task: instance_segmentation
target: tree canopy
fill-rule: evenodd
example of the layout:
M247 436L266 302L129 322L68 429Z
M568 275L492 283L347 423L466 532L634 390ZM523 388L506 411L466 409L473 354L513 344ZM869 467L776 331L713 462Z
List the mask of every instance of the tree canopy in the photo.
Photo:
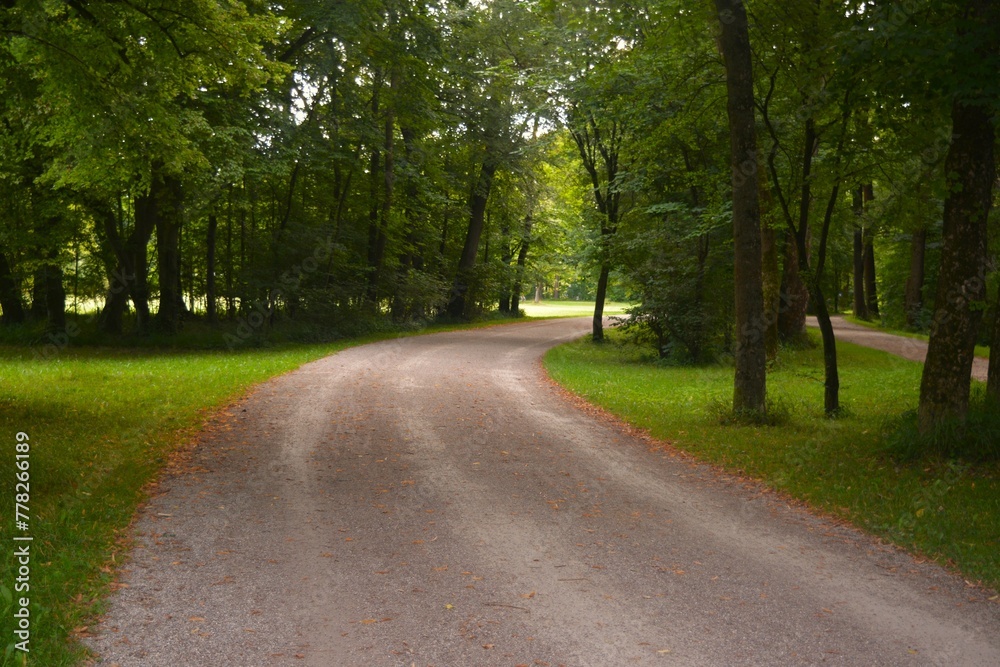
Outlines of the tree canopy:
M752 398L737 386L737 406L766 412L762 358L802 339L807 311L819 317L824 346L827 413L839 410L839 383L830 314L841 310L932 335L919 408L924 429L965 416L973 346L1000 337L994 183L997 112L1000 108L1000 8L992 0L806 0L705 1L375 0L270 3L259 0L131 0L108 2L3 0L0 17L0 323L56 336L93 329L113 338L179 332L196 323L216 324L227 347L252 343L283 326L305 338L331 337L378 326L499 313L517 317L522 299L538 295L596 300L592 338L604 339L603 302L611 296L633 302L627 328L676 364L735 358L740 374L761 376ZM741 351L758 344L752 371L741 365ZM991 374L990 391L1000 398L999 369Z

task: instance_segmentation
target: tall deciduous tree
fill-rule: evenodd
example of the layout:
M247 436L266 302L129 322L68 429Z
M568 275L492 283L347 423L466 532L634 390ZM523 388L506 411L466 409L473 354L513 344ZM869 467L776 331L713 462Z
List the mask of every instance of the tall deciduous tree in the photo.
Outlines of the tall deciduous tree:
M726 67L726 74L732 162L734 246L735 256L736 371L734 387L734 411L766 413L766 356L759 198L756 173L759 169L754 108L753 73L747 15L742 0L714 0L721 26L720 46Z
M979 326L986 303L986 262L987 224L996 177L995 144L996 140L995 115L1000 105L1000 90L993 81L980 79L1000 61L1000 36L996 31L1000 16L1000 4L992 0L969 0L958 14L958 40L952 63L956 85L951 109L952 141L945 163L948 192L945 202L942 257L928 351L921 382L918 422L921 430L927 433L948 420L964 421L968 409L973 358Z

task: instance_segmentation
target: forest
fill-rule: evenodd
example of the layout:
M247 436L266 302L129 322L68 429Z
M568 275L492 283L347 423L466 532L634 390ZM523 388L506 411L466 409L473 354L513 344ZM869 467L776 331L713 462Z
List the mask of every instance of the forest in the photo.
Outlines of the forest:
M925 431L968 413L973 347L993 343L988 393L1000 399L997 221L990 214L996 185L996 122L1000 101L1000 4L991 0L723 0L707 1L535 0L123 0L116 2L0 0L0 335L51 350L81 342L177 336L207 326L220 348L262 344L274 330L308 342L427 321L518 316L524 299L543 297L595 300L593 339L604 338L603 304L610 296L633 303L625 329L650 342L669 363L736 362L735 409L766 412L765 366L805 336L806 312L817 315L823 334L827 413L839 410L836 351L829 313L845 312L895 328L931 334L918 415Z

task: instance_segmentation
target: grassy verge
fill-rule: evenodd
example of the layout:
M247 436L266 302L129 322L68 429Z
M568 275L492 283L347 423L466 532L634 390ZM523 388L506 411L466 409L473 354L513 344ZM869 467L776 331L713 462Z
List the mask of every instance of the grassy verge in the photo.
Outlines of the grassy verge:
M527 316L535 318L572 317L593 316L595 305L594 301L545 301L538 303L529 302L522 302L521 307ZM622 315L631 304L615 302L609 302L605 304L604 315L609 316Z
M901 465L882 452L887 419L916 406L921 366L881 352L843 343L838 344L845 416L833 421L824 417L821 349L784 351L779 365L769 376L769 395L786 418L779 427L719 426L720 407L731 402L732 369L727 367L688 368L658 366L645 351L624 343L613 333L612 344L598 345L582 341L552 349L544 361L552 377L570 390L704 460L739 471L913 551L927 555L993 587L1000 586L1000 467L995 464L974 469L956 463L942 462Z
M73 639L99 611L113 578L113 567L123 559L128 525L143 496L143 488L212 409L230 401L252 385L349 346L400 335L388 333L337 343L234 350L61 347L39 358L45 340L32 346L0 346L0 433L5 443L0 464L0 539L7 553L0 561L0 665L68 666L79 663L86 653ZM21 431L30 436L30 519L28 532L16 531L14 523L15 479L15 436ZM16 592L17 565L11 554L13 533L32 536L29 591ZM30 658L13 650L15 599L30 597ZM218 328L172 339L172 344L209 348L221 339ZM497 322L433 328L424 331L488 326Z

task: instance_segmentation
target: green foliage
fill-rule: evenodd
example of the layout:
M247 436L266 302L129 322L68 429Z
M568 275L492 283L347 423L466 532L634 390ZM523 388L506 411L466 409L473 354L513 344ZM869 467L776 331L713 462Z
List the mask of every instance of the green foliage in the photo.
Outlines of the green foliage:
M703 363L729 354L728 343L732 338L732 291L717 288L732 282L732 250L725 241L728 230L726 217L705 212L699 217L682 204L661 204L648 208L651 217L631 220L616 249L621 258L622 272L637 298L626 319L621 322L622 330L642 336L645 331L651 332L660 357L678 362Z

